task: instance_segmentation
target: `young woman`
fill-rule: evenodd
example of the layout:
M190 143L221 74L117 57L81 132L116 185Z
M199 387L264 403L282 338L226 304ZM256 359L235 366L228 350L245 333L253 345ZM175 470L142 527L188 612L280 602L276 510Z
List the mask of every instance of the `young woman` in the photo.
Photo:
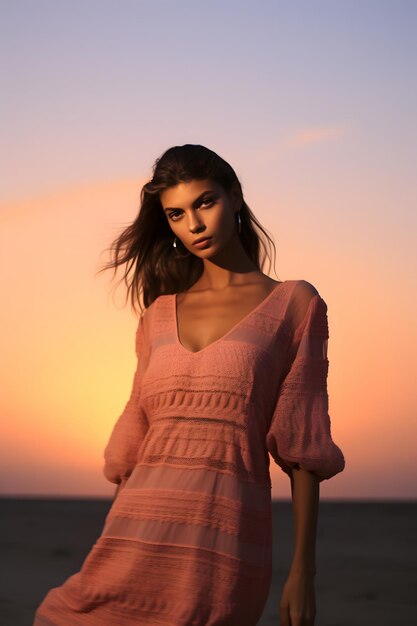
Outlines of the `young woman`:
M291 480L295 527L294 555L278 608L281 626L313 626L315 618L315 546L320 482L344 470L344 455L331 438L327 386L327 305L314 286L301 278L277 282L262 272L265 256L261 259L260 248L272 242L243 199L242 188L232 167L214 152L202 146L189 144L168 149L155 163L152 178L142 189L140 211L134 221L112 245L116 257L105 268L126 264L125 281L132 266L135 270L129 288L134 309L142 289L143 303L136 334L137 364L130 399L114 426L104 452L106 478L118 486L101 534L78 572L48 593L36 611L34 626L255 626L263 611L270 589L272 566L271 486L268 452Z

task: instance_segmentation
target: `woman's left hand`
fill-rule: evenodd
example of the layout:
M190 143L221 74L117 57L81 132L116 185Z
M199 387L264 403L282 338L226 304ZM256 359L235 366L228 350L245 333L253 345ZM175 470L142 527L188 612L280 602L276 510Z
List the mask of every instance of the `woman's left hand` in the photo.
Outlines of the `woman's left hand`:
M280 626L314 626L316 611L316 607L314 581L314 575L310 573L289 572L290 573L284 585L279 606Z

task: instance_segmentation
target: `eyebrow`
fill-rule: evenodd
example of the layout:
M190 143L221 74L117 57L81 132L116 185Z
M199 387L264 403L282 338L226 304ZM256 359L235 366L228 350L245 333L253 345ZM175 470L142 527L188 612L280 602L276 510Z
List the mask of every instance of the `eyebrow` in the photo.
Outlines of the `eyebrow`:
M199 203L205 194L209 193L213 193L213 190L211 189L207 190L206 190L199 195L193 202L192 205L194 209ZM182 210L181 208L175 207L167 207L163 210L165 211Z

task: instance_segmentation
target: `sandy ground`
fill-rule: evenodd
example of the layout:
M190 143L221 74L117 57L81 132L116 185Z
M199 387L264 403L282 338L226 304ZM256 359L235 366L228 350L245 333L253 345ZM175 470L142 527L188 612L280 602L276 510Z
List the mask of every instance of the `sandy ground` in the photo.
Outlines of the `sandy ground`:
M316 586L317 613L316 626L411 626L417 623L417 502L337 502L321 501L318 529ZM98 500L19 499L1 498L0 502L1 544L0 626L31 626L35 609L50 588L60 584L70 575L79 570L86 555L101 532L111 501L106 499ZM274 502L274 574L268 601L258 626L279 626L278 607L279 597L291 559L293 534L291 501Z

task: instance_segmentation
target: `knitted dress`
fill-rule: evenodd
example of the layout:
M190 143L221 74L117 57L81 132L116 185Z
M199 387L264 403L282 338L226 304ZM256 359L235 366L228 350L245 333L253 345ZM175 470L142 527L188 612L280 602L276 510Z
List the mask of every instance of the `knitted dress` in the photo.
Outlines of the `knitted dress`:
M276 284L271 292L226 334L196 353L181 345L178 334L176 294L160 295L141 315L136 333L137 364L130 398L114 426L104 452L104 475L111 483L123 483L108 512L101 533L79 570L60 586L50 589L35 613L35 626L255 626L263 611L270 589L272 566L272 538L270 456L290 477L292 468L299 467L314 473L321 482L344 470L345 460L340 448L332 440L328 410L327 305L313 285L304 280L289 280Z

